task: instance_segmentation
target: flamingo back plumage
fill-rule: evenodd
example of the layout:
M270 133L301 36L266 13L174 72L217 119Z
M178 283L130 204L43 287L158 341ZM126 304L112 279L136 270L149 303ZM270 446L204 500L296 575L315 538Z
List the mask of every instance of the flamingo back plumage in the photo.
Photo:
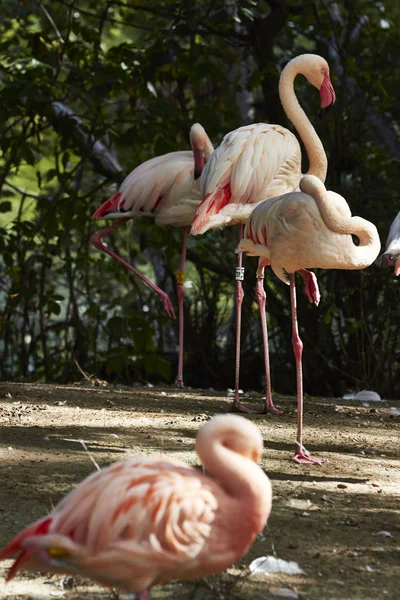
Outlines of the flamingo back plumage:
M245 222L257 203L281 193L297 189L301 175L301 153L299 143L293 134L283 127L261 123L242 127L226 135L220 145L214 152L204 169L201 178L201 190L203 200L197 211L192 224L191 234L202 234L209 229L225 225Z
M74 572L79 568L79 572L116 585L115 571L108 577L105 565L110 564L110 556L119 550L122 556L135 556L135 566L124 564L122 558L119 576L122 580L129 576L128 569L134 573L139 565L143 570L143 563L152 563L150 579L158 578L158 572L167 561L171 567L193 560L200 551L209 536L218 503L213 492L192 469L177 461L172 462L147 458L139 458L117 463L92 475L60 502L51 515L21 532L1 553L0 560L20 551L8 578L12 578L21 564L35 551L41 550L46 561L45 570L62 565L64 569ZM140 577L139 591L147 586Z
M199 181L194 181L194 160L192 151L180 151L153 158L140 165L129 174L121 185L117 193L111 198L105 201L93 215L93 219L110 218L119 218L145 216L156 216L159 220L158 224L170 224L176 226L185 226L190 224L201 199Z
M252 213L245 227L243 239L236 250L255 256L263 256L269 259L273 271L283 282L288 283L288 273L310 268L339 269L359 269L365 267L357 255L357 249L350 234L334 232L326 225L314 197L303 192L292 192L268 200L259 204ZM327 198L338 214L347 219L351 219L351 211L345 199L335 192L326 191Z

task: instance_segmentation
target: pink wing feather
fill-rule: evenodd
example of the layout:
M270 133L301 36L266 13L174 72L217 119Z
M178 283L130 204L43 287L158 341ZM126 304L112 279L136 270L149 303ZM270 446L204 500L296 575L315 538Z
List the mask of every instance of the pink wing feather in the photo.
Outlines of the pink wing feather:
M203 233L209 229L239 222L245 222L255 205L265 199L297 189L301 175L301 153L299 144L293 133L277 125L257 124L240 128L226 135L220 145L214 152L205 166L201 178L201 190L203 200L197 211L192 224L191 234Z
M172 208L184 213L187 202L190 206L190 215L183 218L186 223L181 223L182 217L178 218L178 224L165 216L162 224L181 225L186 225L190 224L196 209L201 200L199 180L194 181L194 159L192 151L180 151L153 158L140 165L131 172L122 183L117 193L111 198L105 201L94 214L93 218L97 219L113 217L117 218L133 216L157 216L167 212Z
M160 579L166 564L169 571L180 568L184 571L187 564L193 562L201 551L209 536L217 507L217 502L207 478L182 463L145 458L139 458L115 464L90 476L58 504L51 515L24 530L10 542L0 555L0 560L20 552L9 573L8 579L12 578L23 563L29 563L32 557L37 568L78 572L110 585L119 585L138 592ZM51 552L55 547L58 552L55 559Z

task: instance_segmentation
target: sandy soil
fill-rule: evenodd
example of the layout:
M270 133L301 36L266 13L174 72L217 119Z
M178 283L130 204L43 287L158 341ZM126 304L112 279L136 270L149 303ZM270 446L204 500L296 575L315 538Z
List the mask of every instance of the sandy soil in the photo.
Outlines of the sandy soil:
M262 466L271 478L274 494L272 514L264 533L241 562L219 576L187 584L174 583L153 590L152 598L169 600L207 600L295 598L306 600L400 599L400 479L399 418L389 418L383 414L397 402L381 402L363 406L361 402L306 397L305 422L305 443L309 450L327 459L323 466L299 466L290 461L294 446L296 414L294 398L276 396L277 402L285 411L283 416L251 415L263 433L265 444ZM232 403L227 394L210 391L149 388L95 387L87 383L67 386L0 383L0 547L27 524L47 513L56 502L95 467L77 439L84 439L93 457L102 466L116 460L141 454L162 454L198 464L193 448L194 437L202 422L217 413L229 411ZM44 576L38 573L22 573L6 587L3 579L12 561L0 564L0 598L40 600L60 597L69 600L111 600L119 595L77 577ZM281 559L297 561L305 574L299 575L250 573L248 567L253 558L274 554ZM254 407L262 403L262 395L251 393L244 399Z

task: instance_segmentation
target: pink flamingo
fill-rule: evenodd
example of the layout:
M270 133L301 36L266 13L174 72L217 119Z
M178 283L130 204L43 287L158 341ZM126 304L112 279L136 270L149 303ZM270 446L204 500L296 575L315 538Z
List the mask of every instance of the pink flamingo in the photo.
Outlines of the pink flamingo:
M297 190L301 176L301 150L298 140L291 132L281 126L261 123L242 127L226 135L207 163L201 177L201 191L204 198L194 217L191 234L202 234L212 228L239 223L239 241L243 234L243 226L257 203L280 194ZM283 70L279 81L279 94L285 112L296 128L305 146L309 159L309 172L325 181L327 169L327 159L321 142L305 113L297 100L294 90L294 80L297 74L303 74L312 85L320 91L321 105L320 116L336 101L335 93L329 77L329 66L322 57L312 54L305 54L292 59ZM264 344L264 354L267 384L265 410L280 413L274 406L271 391L267 328L265 312L266 296L263 283L264 271L261 265L257 272L256 297L260 311ZM239 385L241 319L241 307L243 299L243 291L241 281L244 277L241 254L239 253L236 274L236 300L237 322L235 388L235 409L249 412L239 401L238 389ZM317 305L320 297L315 275L306 270L302 270L308 299Z
M397 277L400 273L400 211L394 220L391 225L388 236L386 244L385 252L381 256L381 264L386 267L394 266L394 272Z
M272 269L279 279L290 286L292 317L292 341L296 364L297 395L298 413L295 461L301 463L322 463L322 459L310 455L304 447L302 441L303 413L302 344L298 331L295 282L295 272L305 268L344 269L352 270L365 268L373 262L379 253L380 243L376 227L368 221L359 217L352 217L349 206L344 198L334 192L327 191L319 178L311 175L305 175L300 182L300 192L294 192L279 196L257 205L246 224L243 239L236 250L252 256L260 256L260 264L263 268L267 265L271 265ZM352 235L359 237L359 247L354 244Z
M102 230L93 236L92 241L97 248L108 254L140 278L158 294L168 315L175 316L173 308L168 295L136 269L102 243L102 238L133 217L146 216L153 217L156 225L160 226L169 225L185 228L179 268L177 275L177 289L179 313L179 348L178 371L176 383L179 387L184 387L183 370L184 315L183 311L184 293L184 269L190 225L201 199L199 178L204 166L214 149L203 127L197 123L191 127L190 136L192 151L184 151L174 152L148 160L133 170L122 183L117 193L102 204L94 214L93 219L115 218L120 219L117 223Z
M35 570L80 574L106 585L137 594L139 600L147 599L152 586L174 579L188 580L222 571L245 554L257 535L265 527L271 508L272 495L270 481L259 466L263 448L262 434L253 423L236 415L218 415L198 430L195 449L210 477L180 461L161 458L141 457L117 463L91 475L59 503L49 515L29 526L16 536L0 554L0 561L19 553L8 574L7 581L11 580L22 566Z

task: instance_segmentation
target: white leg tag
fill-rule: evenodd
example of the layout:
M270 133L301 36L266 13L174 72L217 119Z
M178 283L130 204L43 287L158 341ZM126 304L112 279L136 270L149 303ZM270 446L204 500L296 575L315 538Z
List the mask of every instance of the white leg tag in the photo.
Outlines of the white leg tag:
M243 267L236 267L236 271L235 278L236 281L242 281L244 280L244 276L245 268Z

